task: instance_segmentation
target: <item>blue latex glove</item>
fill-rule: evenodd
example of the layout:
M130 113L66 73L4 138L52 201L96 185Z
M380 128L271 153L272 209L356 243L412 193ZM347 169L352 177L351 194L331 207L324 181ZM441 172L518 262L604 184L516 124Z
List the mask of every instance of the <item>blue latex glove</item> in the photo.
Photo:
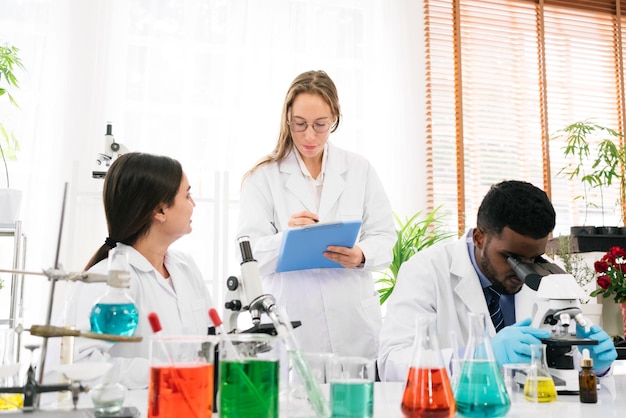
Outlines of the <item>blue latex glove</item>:
M579 349L582 353L582 349L588 349L591 357L593 360L593 370L603 370L608 369L618 356L613 342L609 335L597 325L592 325L588 331L586 329L577 324L576 327L576 336L580 338L587 338L596 340L600 343L598 345L584 346L580 346Z
M530 327L531 319L527 318L515 324L505 327L492 338L491 342L495 356L500 366L510 363L530 363L531 359L531 353L530 344L542 344L540 338L547 338L551 335L550 331L532 327Z

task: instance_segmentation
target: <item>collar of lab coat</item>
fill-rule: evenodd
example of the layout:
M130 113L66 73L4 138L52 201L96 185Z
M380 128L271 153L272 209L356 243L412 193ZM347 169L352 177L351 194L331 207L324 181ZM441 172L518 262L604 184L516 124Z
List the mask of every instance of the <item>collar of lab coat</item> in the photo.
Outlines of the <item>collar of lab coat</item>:
M130 246L120 243L117 244L118 247L126 249L129 255L129 264L136 269L145 272L155 270L148 260L138 251L134 247ZM168 250L165 256L164 264L169 271L171 267L180 264L188 264L183 260L174 252Z
M454 244L453 257L450 270L451 274L451 280L456 280L456 285L453 283L454 290L457 295L467 307L470 312L489 314L481 283L472 263L468 252L467 243L468 236L472 231L471 229ZM491 321L486 321L491 334L496 333Z
M327 164L325 168L324 181L319 210L318 215L320 221L329 220L325 218L345 188L346 183L343 177L348 168L347 160L347 154L343 152L330 143L327 143ZM314 198L309 191L295 154L298 151L294 148L279 165L280 172L288 175L285 186L293 195L297 197L308 211L315 212L315 207Z

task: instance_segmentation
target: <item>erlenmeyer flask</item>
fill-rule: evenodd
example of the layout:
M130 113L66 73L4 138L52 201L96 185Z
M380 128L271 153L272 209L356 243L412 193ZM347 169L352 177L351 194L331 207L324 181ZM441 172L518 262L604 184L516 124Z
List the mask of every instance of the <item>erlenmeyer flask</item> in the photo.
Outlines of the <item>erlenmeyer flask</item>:
M416 335L411 366L409 370L401 405L401 409L404 415L409 418L431 417L435 418L442 417L450 417L454 416L456 408L455 402L447 372L439 348L436 326L436 316L432 314L421 314L416 316Z
M110 250L108 256L109 270L107 284L107 290L105 294L97 300L91 311L90 317L91 331L97 333L112 334L124 336L133 336L138 325L139 316L137 307L129 292L131 278L127 252L123 249L117 247Z
M531 365L524 387L524 398L529 401L534 402L551 402L557 400L557 394L554 382L548 370L546 359L546 344L531 344Z
M509 397L486 331L485 322L485 315L469 313L469 338L464 357L462 372L457 383L455 394L457 409L460 415L470 417L491 417L504 416L509 410L511 405Z

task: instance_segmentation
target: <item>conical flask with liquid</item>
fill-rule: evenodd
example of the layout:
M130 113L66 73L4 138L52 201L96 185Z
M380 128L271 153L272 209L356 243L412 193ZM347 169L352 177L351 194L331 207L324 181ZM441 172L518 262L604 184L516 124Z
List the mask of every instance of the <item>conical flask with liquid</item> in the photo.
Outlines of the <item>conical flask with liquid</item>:
M509 411L511 404L508 394L486 331L485 314L469 313L469 337L464 356L462 370L455 389L456 404L459 415L470 417L496 417L503 416Z
M108 264L109 268L106 293L100 298L96 302L91 311L90 316L91 331L97 333L112 334L124 336L133 336L138 325L138 309L128 290L130 286L130 269L127 252L123 249L117 247L109 251L108 260Z
M531 366L528 372L524 387L524 398L529 401L534 402L551 402L557 400L557 393L553 379L547 366L546 355L546 344L531 344Z
M420 418L431 417L436 418L453 417L456 410L455 402L446 368L443 361L438 342L435 314L419 314L416 318L416 335L411 366L409 370L401 405L401 410L406 418Z

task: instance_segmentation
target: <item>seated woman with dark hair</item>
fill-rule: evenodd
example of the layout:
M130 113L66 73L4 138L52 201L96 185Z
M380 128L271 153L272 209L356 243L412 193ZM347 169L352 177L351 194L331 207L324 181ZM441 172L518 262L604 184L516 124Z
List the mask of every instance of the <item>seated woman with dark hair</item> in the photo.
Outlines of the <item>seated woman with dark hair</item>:
M110 167L104 181L103 199L108 228L108 237L85 267L91 272L108 274L107 255L112 248L124 249L128 254L131 275L129 294L136 303L139 313L139 321L135 336L144 337L140 343L112 343L82 338L77 340L75 361L95 361L114 358L116 363L121 363L123 373L121 382L130 388L146 387L148 382L149 337L152 333L147 317L152 310L159 315L164 334L181 335L206 335L211 324L208 314L213 302L198 267L189 255L170 249L170 245L183 236L191 232L191 218L195 205L190 193L189 182L179 162L168 157L141 153L130 153L120 156ZM90 312L94 304L106 291L106 283L91 284L76 283L72 291L64 324L75 324L79 330L89 329Z

